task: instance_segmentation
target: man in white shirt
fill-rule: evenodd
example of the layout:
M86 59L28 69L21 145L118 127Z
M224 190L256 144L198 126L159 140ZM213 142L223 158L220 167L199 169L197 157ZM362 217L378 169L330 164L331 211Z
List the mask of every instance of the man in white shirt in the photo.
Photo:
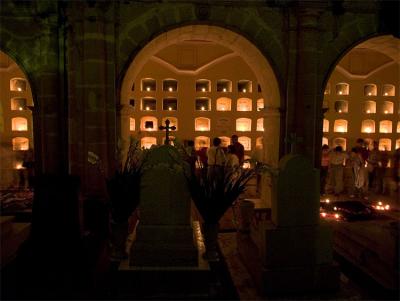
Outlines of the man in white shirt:
M226 159L224 151L221 146L221 139L217 137L213 139L213 146L209 148L207 152L208 161L208 174L207 174L210 179L217 180L223 180L224 173L224 168L226 161Z

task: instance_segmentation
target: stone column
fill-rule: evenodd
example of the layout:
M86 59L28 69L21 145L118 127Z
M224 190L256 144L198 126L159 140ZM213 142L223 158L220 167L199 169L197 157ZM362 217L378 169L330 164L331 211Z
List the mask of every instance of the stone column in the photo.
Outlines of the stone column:
M112 175L116 166L115 162L116 142L116 130L115 45L114 3L72 2L68 9L69 30L67 43L69 51L68 56L69 79L70 137L71 173L80 176L82 181L82 193L89 195L101 195L105 194L104 176ZM95 152L101 159L105 175L100 174L98 170L87 162L87 151Z
M298 137L302 137L303 143L298 146L299 152L310 158L315 166L319 166L315 153L315 149L320 149L321 143L321 134L322 126L320 119L322 104L318 101L321 99L320 92L317 85L318 77L318 62L320 54L318 47L319 35L319 16L321 11L319 7L303 7L300 3L297 9L297 17L298 21L297 28L297 49L295 85L295 105L294 126L293 131Z

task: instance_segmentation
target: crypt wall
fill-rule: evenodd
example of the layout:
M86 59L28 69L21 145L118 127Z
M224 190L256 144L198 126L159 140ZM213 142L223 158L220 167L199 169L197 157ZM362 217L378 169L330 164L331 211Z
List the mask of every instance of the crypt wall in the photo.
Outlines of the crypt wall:
M399 36L395 20L397 16L395 4L388 2L365 1L361 2L346 1L333 5L328 1L272 2L242 1L229 6L223 1L210 4L193 1L170 3L138 3L127 1L98 2L94 1L87 2L75 1L64 3L53 1L27 2L2 1L0 35L0 48L12 57L26 72L32 86L35 109L33 113L35 145L39 171L47 173L69 173L79 175L83 181L82 192L87 193L101 181L101 176L88 165L86 156L88 149L100 154L105 164L106 173L110 175L115 167L115 148L121 129L117 116L120 103L122 82L127 70L135 57L150 41L168 31L193 24L212 25L227 29L249 40L268 61L276 77L280 98L279 109L275 114L280 118L279 157L289 151L289 143L284 140L293 132L304 141L298 145L298 150L312 159L318 166L322 134L322 113L323 93L330 74L344 54L355 45L373 36L384 34ZM229 40L234 45L236 40Z

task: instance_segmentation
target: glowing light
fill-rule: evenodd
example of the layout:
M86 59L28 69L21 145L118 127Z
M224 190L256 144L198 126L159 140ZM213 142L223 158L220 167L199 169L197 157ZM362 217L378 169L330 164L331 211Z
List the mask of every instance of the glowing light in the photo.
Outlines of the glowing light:
M385 207L386 210L389 210L390 208L389 204L388 206L387 204Z
M388 93L386 92L385 91L384 96L388 96Z
M337 207L334 207L334 211L337 211Z
M168 110L171 111L172 111L172 107L168 107Z
M18 91L22 91L22 90L19 86L17 89Z
M203 86L202 91L203 92L207 91L206 90Z
M378 205L382 205L382 202L378 202Z
M145 109L148 111L151 109L147 106Z
M321 215L322 217L326 217L326 213L324 212L322 212Z
M388 114L388 110L386 110L385 109L384 114Z
M373 94L370 92L369 91L368 96L371 96Z
M338 126L336 131L339 132L345 132L345 128L342 126Z
M342 110L340 109L337 111L340 113L342 113Z
M369 133L373 132L371 131L373 130L369 127L365 128L364 132Z
M366 112L369 114L372 112L368 109Z
M19 110L22 111L24 109L21 107L19 107Z
M149 91L151 90L150 87L147 87L146 90Z
M245 89L242 90L244 94L246 92L248 91Z
M205 111L205 107L203 105L201 108L202 111Z
M339 220L340 216L339 214L335 214L334 216L337 220L338 218Z
M327 203L330 203L330 200L328 199L327 198L325 202Z
M173 91L172 87L169 87L170 88L168 89L171 93Z
M249 162L244 162L242 166L244 169L249 169L251 166Z
M339 91L339 95L342 95L342 91Z
M226 92L228 90L225 88L223 88L223 92Z
M21 163L17 163L15 167L17 169L23 169L23 167Z

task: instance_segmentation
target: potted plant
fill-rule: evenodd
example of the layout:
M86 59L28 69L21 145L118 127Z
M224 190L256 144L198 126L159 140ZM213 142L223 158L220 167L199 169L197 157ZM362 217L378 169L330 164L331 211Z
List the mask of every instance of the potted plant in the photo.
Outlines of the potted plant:
M219 221L224 214L236 201L241 193L244 192L246 184L256 172L255 169L245 169L240 167L236 168L224 168L222 177L212 178L207 176L207 172L203 171L204 167L200 164L195 174L192 174L189 184L192 198L203 220L203 229L206 251L203 257L210 261L214 261L218 260L217 244Z
M140 181L143 163L147 154L146 151L140 148L140 141L133 138L131 138L127 156L124 165L117 169L113 176L105 179L108 195L110 214L111 246L112 246L112 257L118 259L126 257L125 245L128 234L128 221L132 214L138 206L140 198ZM88 161L97 166L102 174L104 174L100 158L94 152L88 152Z

